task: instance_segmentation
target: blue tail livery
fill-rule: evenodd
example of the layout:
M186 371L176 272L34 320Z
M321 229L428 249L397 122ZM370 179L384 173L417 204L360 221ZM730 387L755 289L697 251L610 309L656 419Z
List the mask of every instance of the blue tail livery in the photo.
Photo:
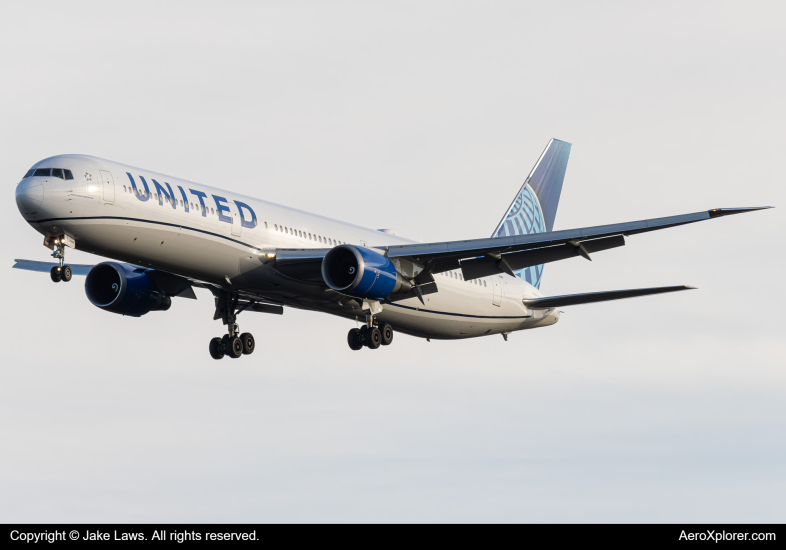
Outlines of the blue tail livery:
M535 234L553 230L554 223L571 148L572 144L552 138L543 152L492 235L494 237ZM541 283L544 265L542 264L514 271L516 275L538 288Z

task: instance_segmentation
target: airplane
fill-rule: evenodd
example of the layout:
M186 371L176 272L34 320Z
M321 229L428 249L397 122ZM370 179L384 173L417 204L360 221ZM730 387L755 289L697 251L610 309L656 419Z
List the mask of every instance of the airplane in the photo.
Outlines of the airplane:
M357 321L346 337L351 350L391 345L395 331L424 339L461 339L501 334L506 341L512 332L554 325L559 320L562 307L687 290L695 287L675 286L608 291L545 297L539 290L546 263L581 257L589 261L595 253L623 246L632 235L771 207L723 208L661 218L557 231L553 229L571 148L571 143L551 138L489 238L425 243L403 238L390 229L370 229L225 190L86 155L66 154L43 159L30 168L16 188L16 201L23 218L42 235L56 262L16 260L13 268L50 273L52 282L69 282L74 275L84 275L86 297L95 306L112 313L140 317L152 311L167 311L174 297L196 299L193 287L208 289L215 298L214 320L220 319L228 331L208 344L213 359L242 357L255 351L254 336L239 330L237 315L246 311L281 315L285 306L326 313ZM64 261L67 247L112 259L93 265L69 265Z

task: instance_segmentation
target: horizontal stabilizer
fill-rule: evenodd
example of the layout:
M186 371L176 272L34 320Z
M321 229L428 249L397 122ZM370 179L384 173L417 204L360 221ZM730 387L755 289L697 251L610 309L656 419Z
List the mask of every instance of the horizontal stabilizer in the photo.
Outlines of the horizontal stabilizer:
M15 263L12 267L15 269L20 269L24 270L49 273L53 267L59 267L60 263L35 261L19 259L14 259ZM95 265L77 264L70 264L66 264L71 267L72 273L74 275L81 275L86 276Z
M686 286L682 286L661 287L638 289L620 290L568 295L548 297L527 300L523 300L524 305L531 309L547 309L559 307L615 300L694 289L697 287Z

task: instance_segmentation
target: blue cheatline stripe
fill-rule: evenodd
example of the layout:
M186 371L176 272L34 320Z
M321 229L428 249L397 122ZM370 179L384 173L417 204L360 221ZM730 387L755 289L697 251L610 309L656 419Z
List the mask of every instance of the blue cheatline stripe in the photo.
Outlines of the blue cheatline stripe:
M179 228L186 229L220 238L225 239L238 244L249 247L256 247L254 245L247 243L219 234L199 229L184 225L136 218L107 216L96 216L92 217L75 217L53 218L48 219L31 221L30 223L36 223L40 224L50 222L77 220L98 220L102 219L123 220L154 224Z
M462 314L437 311L401 305L399 304L386 302L386 305L417 311L425 312L442 315L459 317L463 317L485 319L525 319L533 317L531 316L486 316Z

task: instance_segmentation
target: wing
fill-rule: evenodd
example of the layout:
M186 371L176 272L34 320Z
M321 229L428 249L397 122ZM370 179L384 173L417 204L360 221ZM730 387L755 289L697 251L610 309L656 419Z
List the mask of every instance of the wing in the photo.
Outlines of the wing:
M388 258L404 258L424 266L426 270L436 273L461 267L465 277L469 279L494 273L509 273L513 270L563 259L579 255L590 259L589 253L624 245L624 237L641 233L659 230L729 215L750 212L772 207L753 207L749 208L717 209L689 214L624 223L515 236L435 243L403 245L385 247Z
M433 282L432 274L461 268L465 280L469 280L499 273L514 275L514 270L579 256L590 260L593 253L625 245L625 237L730 215L755 211L772 207L718 209L668 217L635 221L631 222L524 235L445 242L372 247L385 254L388 258L408 261L418 267L415 280L418 285ZM293 278L322 284L320 269L322 259L329 249L276 249L276 269Z
M15 263L12 267L15 269L19 269L40 272L50 272L52 268L60 265L59 263L35 261L19 259L14 259ZM73 275L79 275L86 276L95 265L79 264L69 264Z
M173 274L157 270L148 269L147 272L155 282L157 286L169 296L193 299L197 299L191 285L202 286L187 279ZM19 259L15 259L14 269L20 269L30 271L49 273L52 268L60 265L60 263L35 261ZM81 264L74 264L68 263L73 275L77 275L86 276L95 265Z

